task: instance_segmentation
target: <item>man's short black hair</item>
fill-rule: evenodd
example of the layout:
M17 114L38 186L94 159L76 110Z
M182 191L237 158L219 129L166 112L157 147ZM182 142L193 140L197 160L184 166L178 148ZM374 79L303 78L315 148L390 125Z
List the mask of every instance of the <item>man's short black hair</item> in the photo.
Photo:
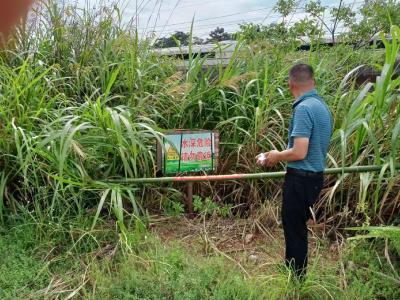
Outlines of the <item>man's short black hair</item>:
M312 67L310 65L306 64L296 64L290 69L289 74L289 79L296 83L300 84L305 84L309 82L310 80L314 80L314 71Z

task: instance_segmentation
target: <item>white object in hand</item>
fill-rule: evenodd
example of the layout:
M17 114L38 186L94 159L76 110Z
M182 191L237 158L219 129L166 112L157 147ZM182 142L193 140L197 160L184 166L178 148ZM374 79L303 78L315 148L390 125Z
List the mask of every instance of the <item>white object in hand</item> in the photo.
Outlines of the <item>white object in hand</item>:
M257 156L257 161L260 163L266 162L264 161L267 159L267 155L266 157L265 153L262 153Z

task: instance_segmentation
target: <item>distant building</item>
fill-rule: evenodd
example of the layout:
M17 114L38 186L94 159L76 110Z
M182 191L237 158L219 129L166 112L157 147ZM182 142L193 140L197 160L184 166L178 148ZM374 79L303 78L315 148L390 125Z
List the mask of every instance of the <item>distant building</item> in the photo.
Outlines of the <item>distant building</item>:
M190 55L192 52L192 59L200 59L204 60L201 65L206 68L219 65L226 66L228 65L237 45L237 41L224 41L217 44L191 45L191 47L187 46L167 48L155 49L153 52L160 56L165 57L175 58L177 67L184 69L188 68L189 64Z
M176 66L181 69L188 69L190 62L190 55L192 55L192 59L202 60L201 64L203 68L207 68L215 66L221 66L226 67L229 63L238 44L238 41L223 41L216 44L208 44L187 46L155 49L152 52L162 57L167 57L175 59ZM301 36L296 39L300 42L300 44L297 50L303 50L307 51L311 49L313 45L326 46L332 46L335 44L347 44L356 46L359 43L341 41L339 37L335 43L333 42L331 37L327 36L319 38L318 42L312 41L309 37ZM383 48L384 46L382 41L379 35L375 35L367 44L372 45L376 45L377 48ZM391 41L390 34L386 38Z
M361 41L357 42L355 41L347 41L342 39L340 35L335 36L335 42L333 41L331 36L327 36L321 37L316 41L312 41L309 37L305 36L300 36L296 39L301 43L297 50L310 50L313 45L324 46L332 46L340 44L352 45L356 47L362 45L368 45L373 46L373 45L377 48L384 48L384 44L381 38L380 34L376 34L368 41ZM389 41L393 40L390 35L385 35L385 38Z

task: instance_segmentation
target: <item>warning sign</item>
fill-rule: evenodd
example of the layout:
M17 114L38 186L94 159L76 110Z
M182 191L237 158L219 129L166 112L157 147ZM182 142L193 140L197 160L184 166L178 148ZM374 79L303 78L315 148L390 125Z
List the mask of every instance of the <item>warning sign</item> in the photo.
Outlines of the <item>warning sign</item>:
M216 170L218 155L219 137L217 132L209 131L175 131L166 133L163 139L163 145L159 145L158 150L158 167L162 170L164 174L173 174L191 172L208 172Z

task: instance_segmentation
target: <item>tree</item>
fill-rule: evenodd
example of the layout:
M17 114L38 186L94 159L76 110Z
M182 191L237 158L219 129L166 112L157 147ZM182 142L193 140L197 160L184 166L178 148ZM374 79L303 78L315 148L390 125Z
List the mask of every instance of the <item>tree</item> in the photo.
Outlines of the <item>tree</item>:
M366 0L360 10L361 20L357 23L355 23L350 26L350 30L351 34L347 34L347 38L353 41L360 41L369 42L379 31L389 35L391 25L400 25L400 2L393 0Z
M284 22L279 22L277 23L273 23L268 25L264 27L264 35L267 36L267 40L268 39L275 42L280 42L285 41L292 40L292 37L287 27Z
M295 0L278 0L274 8L274 11L280 13L282 16L282 24L283 22L286 26L286 19L287 17L295 12L297 4Z
M290 28L291 36L293 36L299 38L303 37L307 37L311 40L317 40L321 38L323 34L323 31L316 21L305 18L297 22L291 27Z
M168 37L158 38L154 44L154 47L159 48L166 48L173 47L188 46L190 42L190 37L191 39L190 33L186 33L181 31L176 31L175 33ZM203 44L204 40L201 38L194 36L192 36L192 44L196 45Z
M215 30L211 31L209 35L210 37L211 38L206 41L208 42L219 42L232 39L232 35L226 32L224 28L217 27Z
M204 43L205 42L204 39L197 37L193 37L192 39L192 43L195 45L200 45Z
M282 21L277 23L273 23L268 25L263 25L251 23L239 25L239 31L232 36L236 39L242 38L250 42L257 40L267 40L274 43L281 42L286 42L290 39L292 39L291 33Z
M176 31L175 33L168 37L164 37L159 39L155 42L154 46L158 48L164 48L180 46L187 46L189 43L190 38L190 34L180 31Z
M235 33L233 34L233 38L237 40L241 39L242 38L249 42L266 38L265 33L264 26L260 24L249 23L239 24L239 30Z
M391 25L400 25L400 1L396 0L366 0L357 13L357 17L351 6L346 4L341 0L337 6L333 8L322 5L320 0L313 0L306 5L306 11L309 15L291 25L288 17L295 12L297 4L295 0L279 0L275 6L274 10L282 15L282 19L279 22L267 25L257 24L252 23L246 24L241 24L238 32L233 35L238 40L240 36L248 41L261 40L268 40L274 42L291 42L296 41L303 36L315 41L319 39L328 31L331 36L332 42L336 44L338 35L343 41L358 42L369 42L379 31L389 35ZM343 33L339 33L340 28L346 28Z
M338 7L333 8L329 10L327 6L323 6L320 0L310 1L306 6L306 12L308 13L322 24L322 25L330 34L332 39L332 43L335 44L336 40L336 35L340 25L347 27L351 26L354 22L355 14L352 10L350 6L344 4L344 0L340 0ZM326 21L325 14L328 9L331 17L329 21Z

